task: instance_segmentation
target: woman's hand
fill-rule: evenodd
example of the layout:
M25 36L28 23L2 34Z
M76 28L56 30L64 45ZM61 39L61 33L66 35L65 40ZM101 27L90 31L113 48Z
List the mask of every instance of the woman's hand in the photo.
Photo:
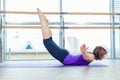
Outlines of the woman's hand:
M86 53L88 49L88 47L86 47L86 44L82 44L82 47L81 45L80 49L82 53Z
M94 55L92 54L87 54L88 47L86 47L86 44L82 44L82 47L81 45L80 49L83 55L84 59L90 62L94 60Z

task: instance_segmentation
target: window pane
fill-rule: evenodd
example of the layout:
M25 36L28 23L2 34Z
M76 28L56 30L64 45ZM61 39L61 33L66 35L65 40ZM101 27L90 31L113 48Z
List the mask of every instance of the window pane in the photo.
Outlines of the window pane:
M40 24L39 20L38 15L30 15L26 14L28 15L18 14L6 14L6 21L7 25L39 25ZM52 25L59 25L59 19L60 21L59 16L60 15L46 15L47 19L49 20L49 24Z
M120 29L116 29L115 32L115 45L116 57L119 58L120 58Z
M51 12L58 12L59 10L59 0L6 0L6 10L9 11L31 11L36 12L36 8L40 8L44 13L44 11Z
M111 25L109 24L110 22L110 16L102 15L64 15L64 20L66 25Z
M69 50L72 54L76 54L80 53L80 46L84 43L89 47L88 51L92 52L95 47L98 46L102 46L106 48L108 52L108 56L111 57L109 56L110 50L109 52L110 48L110 30L108 29L109 30L105 29L78 29L70 30L72 29L68 29L66 30L65 31L65 41L66 39L65 44L65 48Z
M120 14L116 16L115 17L115 22L116 24L119 28L117 29L115 29L115 47L116 57L119 58L120 58L120 18ZM114 12L116 13L120 13L120 0L114 0Z
M75 13L80 12L78 13L82 12L83 14L83 12L92 13L96 12L99 13L103 13L110 12L110 7L109 0L73 0L67 1L69 0L64 0L63 3L63 12L69 12L67 13L72 12L77 12ZM72 15L68 14L70 15L64 15L64 19L66 23L70 23L71 21L71 24L75 24L79 25L77 24L84 25L88 25L86 24L91 25L92 25L92 22L94 26L96 24L100 25L102 24L103 26L103 24L106 25L106 24L109 25L110 21L110 16L108 15L77 15L79 14L75 15L76 14Z
M42 36L41 29L7 29L7 59L11 60L15 60L30 59L45 59L52 58L46 49L43 44L43 40ZM57 30L52 29L53 37L54 41L59 45L59 31ZM46 54L47 56L43 56ZM43 54L44 52L45 54Z
M5 20L6 26L16 27L15 29L13 28L7 28L6 33L6 50L7 48L6 55L6 60L15 60L32 59L48 59L53 58L48 52L44 46L42 42L43 42L41 30L40 28L36 29L36 28L34 30L34 26L37 27L40 27L35 25L40 25L40 22L37 14L5 14ZM8 11L12 11L35 12L37 11L36 8L40 8L43 12L59 12L59 0L6 0L5 6L5 10ZM52 15L45 14L47 18L49 21L49 25L52 26L59 27L59 19L60 21L59 15ZM59 30L57 29L52 29L53 36L56 43L59 44ZM31 27L31 26L33 27L32 29L28 28L29 29L24 29L25 28L23 27L28 27L26 26ZM24 28L22 29L17 27L22 27ZM42 54L45 53L47 54Z
M67 0L63 0L63 12L109 12L110 7L109 9L110 3L109 5L109 0L69 0L71 1Z
M13 1L9 0L6 0L6 11L26 11L35 12L37 11L36 8L40 8L43 12L59 12L59 0L11 0ZM32 24L38 24L35 22L38 22L38 17L36 13L36 15L34 14L32 15L28 14L24 15L26 14L6 14L6 22L7 24L11 24L16 23L23 24L27 23L30 24L34 25ZM51 15L46 15L50 22L56 21L57 22L60 20L58 15L53 15L55 16Z

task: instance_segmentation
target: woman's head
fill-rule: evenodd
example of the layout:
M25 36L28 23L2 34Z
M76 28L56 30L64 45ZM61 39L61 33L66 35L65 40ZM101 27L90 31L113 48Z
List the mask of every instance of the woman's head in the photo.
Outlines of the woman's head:
M100 46L99 46L95 47L95 49L93 50L93 54L94 54L96 60L102 60L105 56L107 53L106 49Z

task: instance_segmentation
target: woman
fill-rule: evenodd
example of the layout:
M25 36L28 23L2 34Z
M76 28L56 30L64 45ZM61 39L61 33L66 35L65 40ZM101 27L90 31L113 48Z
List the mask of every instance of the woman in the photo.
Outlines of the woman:
M82 44L81 48L80 46L80 49L82 53L78 55L74 55L70 54L68 50L60 48L52 39L52 34L50 29L48 25L48 21L43 13L37 8L38 15L41 22L42 33L43 37L43 41L44 45L50 54L55 58L65 65L79 65L83 66L84 65L88 65L94 60L102 60L104 58L107 53L107 52L103 47L99 46L96 47L93 51L93 53L89 53L87 52L88 48L85 44Z

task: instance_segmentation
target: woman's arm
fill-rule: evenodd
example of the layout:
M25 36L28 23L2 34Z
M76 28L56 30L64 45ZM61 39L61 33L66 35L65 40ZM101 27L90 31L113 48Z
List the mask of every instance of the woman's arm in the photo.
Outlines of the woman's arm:
M94 59L94 55L92 54L87 53L88 47L86 47L86 44L82 44L82 46L80 48L81 51L85 60L89 61L93 61Z

